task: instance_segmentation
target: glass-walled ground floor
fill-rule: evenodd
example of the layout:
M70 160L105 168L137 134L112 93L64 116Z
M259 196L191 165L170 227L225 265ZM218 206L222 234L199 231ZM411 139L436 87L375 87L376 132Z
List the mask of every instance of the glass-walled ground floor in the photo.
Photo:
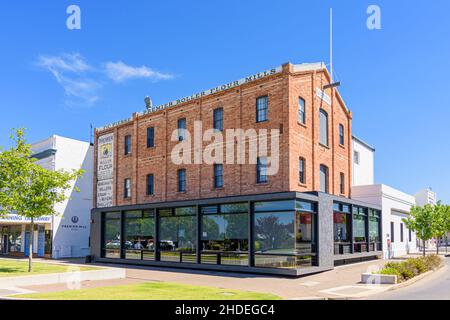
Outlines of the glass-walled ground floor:
M34 229L32 232L30 224L0 224L0 255L6 256L29 257L30 240L32 243L32 247L33 255L37 257L51 257L52 251L52 232L49 224L34 224Z
M334 255L346 252L345 246L347 242L352 246L347 253L352 254L378 247L377 239L380 235L381 226L377 210L370 208L334 201L333 208L320 212L322 197L312 194L284 193L242 197L232 197L174 203L164 203L134 206L125 208L95 209L92 214L91 241L97 241L91 252L95 259L142 264L199 267L203 269L246 271L258 270L261 272L273 270L318 270L322 267L333 268L333 252L332 243L335 243ZM359 219L359 208L363 208L367 214L362 218L362 225ZM334 224L334 235L327 232L320 233L322 228L332 229ZM342 205L348 206L349 212L342 210ZM322 253L328 259L318 259ZM324 248L324 243L329 243L329 248ZM371 223L378 223L376 229Z

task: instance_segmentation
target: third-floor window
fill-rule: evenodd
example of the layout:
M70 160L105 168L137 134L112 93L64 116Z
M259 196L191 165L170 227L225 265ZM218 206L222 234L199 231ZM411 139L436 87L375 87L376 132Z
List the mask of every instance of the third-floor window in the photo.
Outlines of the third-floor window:
M124 154L127 155L131 154L132 148L132 140L131 135L126 135L124 141Z
M299 97L298 104L298 122L302 124L306 124L306 112L305 101L303 98Z
M263 122L268 120L268 96L263 96L256 99L256 122Z
M178 120L178 140L180 141L184 141L186 137L186 119L184 118Z
M151 127L147 128L147 148L151 148L154 147L154 127Z
M213 123L214 129L219 131L223 131L223 109L221 108L217 108L219 109L215 109L213 115Z
M324 145L325 146L329 146L329 142L328 135L329 137L328 122L328 114L325 110L321 109L320 108L319 117L319 125L320 129L319 134L320 132L319 140L320 144Z

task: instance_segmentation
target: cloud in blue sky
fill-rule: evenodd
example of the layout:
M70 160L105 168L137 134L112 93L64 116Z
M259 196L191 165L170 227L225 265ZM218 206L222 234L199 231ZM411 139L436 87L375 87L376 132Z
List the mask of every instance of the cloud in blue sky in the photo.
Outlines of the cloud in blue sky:
M80 53L65 53L63 54L54 56L46 55L40 55L37 60L36 65L49 71L63 88L66 97L65 104L72 107L91 107L100 99L99 90L105 83L105 78L116 83L121 83L128 80L141 78L156 81L173 79L173 75L159 72L152 69L146 66L134 67L126 64L121 61L103 63L101 68L91 67Z
M164 80L168 80L173 79L174 75L159 72L145 66L138 67L134 67L126 64L121 61L116 62L107 62L105 65L105 71L108 77L112 80L116 82L122 82L130 79L139 78L146 78L150 79L154 81Z

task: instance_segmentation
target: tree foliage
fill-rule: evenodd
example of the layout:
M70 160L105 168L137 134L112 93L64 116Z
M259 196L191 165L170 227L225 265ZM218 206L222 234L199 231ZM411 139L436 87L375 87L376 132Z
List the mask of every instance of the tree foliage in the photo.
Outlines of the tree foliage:
M34 219L44 216L58 215L55 205L64 202L70 198L69 190L73 188L77 191L80 191L74 185L74 181L82 176L83 170L72 170L71 172L61 171L50 171L38 165L32 155L31 146L26 142L24 129L16 129L11 136L13 144L8 150L0 149L0 216L12 213L25 217L31 220L31 230L34 230ZM31 267L32 250L30 251L30 271Z

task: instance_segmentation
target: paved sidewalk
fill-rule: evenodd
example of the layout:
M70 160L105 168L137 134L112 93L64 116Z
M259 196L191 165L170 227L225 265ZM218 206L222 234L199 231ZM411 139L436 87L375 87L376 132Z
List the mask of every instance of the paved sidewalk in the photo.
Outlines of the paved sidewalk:
M360 283L361 273L374 271L383 265L387 261L377 260L357 264L338 267L331 271L299 278L288 278L258 275L217 272L193 270L130 266L126 265L98 264L103 266L114 267L122 267L126 269L126 279L95 281L87 281L80 284L80 288L91 288L103 286L111 286L132 284L146 282L171 282L194 285L219 287L219 288L269 293L277 295L285 299L335 299L362 298L385 291L391 287L390 285L366 285ZM69 290L65 285L33 286L19 288L36 292L53 292Z

